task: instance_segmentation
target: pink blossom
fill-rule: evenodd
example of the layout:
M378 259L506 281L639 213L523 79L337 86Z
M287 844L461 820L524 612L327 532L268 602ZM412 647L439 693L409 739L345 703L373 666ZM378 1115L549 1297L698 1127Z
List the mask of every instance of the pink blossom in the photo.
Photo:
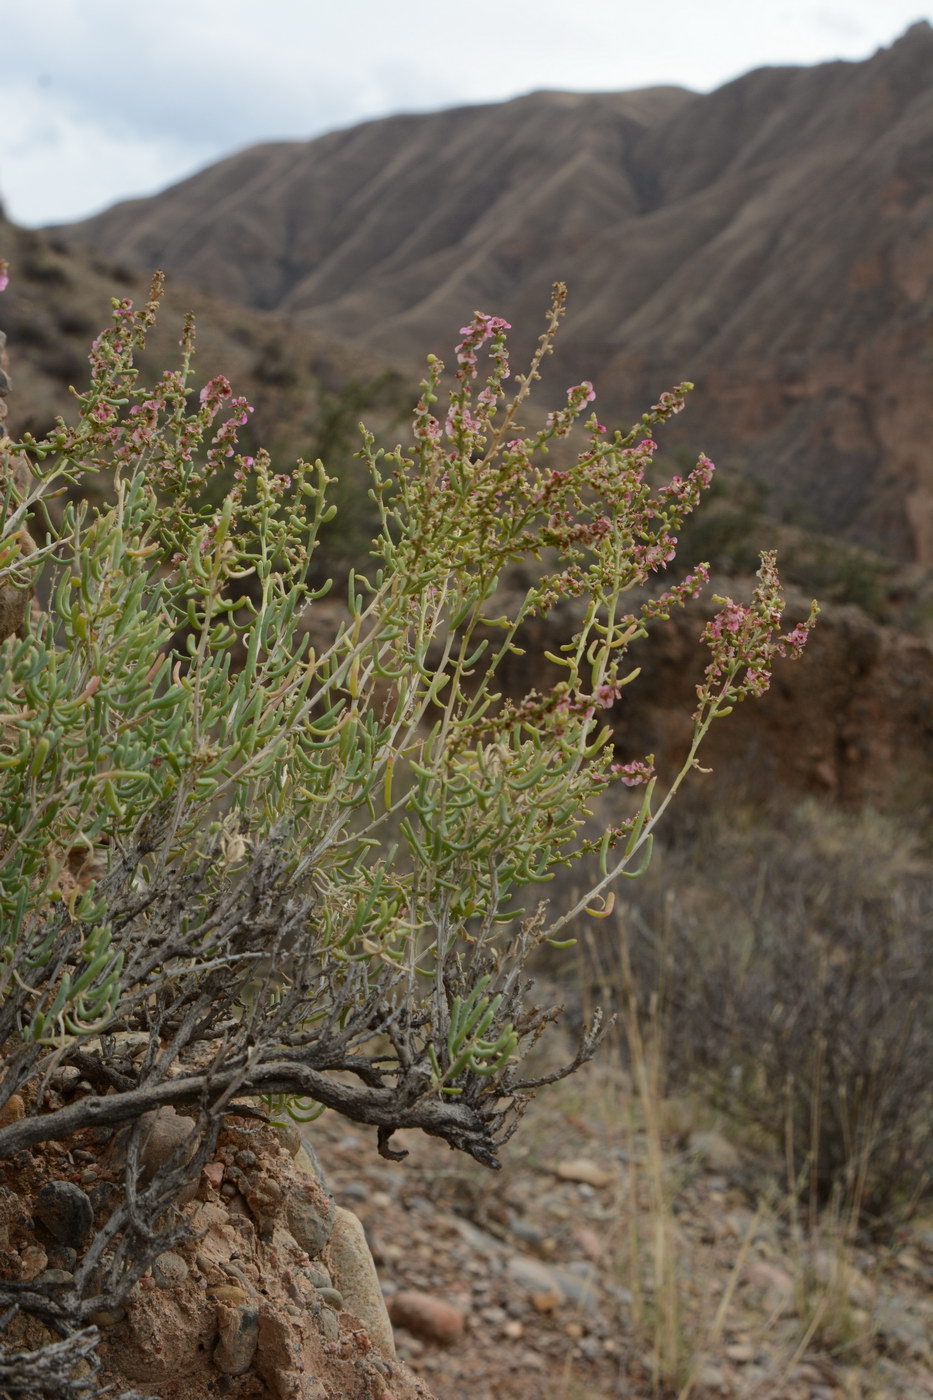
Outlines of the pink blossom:
M8 269L8 265L5 260L0 259L0 292L5 291L9 283Z
M593 693L593 698L600 707L604 708L610 708L621 692L618 683L604 683L597 686Z
M230 397L232 390L230 383L224 376L215 376L200 391L199 400L201 404L216 408L222 400Z
M636 760L625 764L612 764L610 770L613 774L618 775L626 786L638 786L649 782L655 775L654 766L642 760Z

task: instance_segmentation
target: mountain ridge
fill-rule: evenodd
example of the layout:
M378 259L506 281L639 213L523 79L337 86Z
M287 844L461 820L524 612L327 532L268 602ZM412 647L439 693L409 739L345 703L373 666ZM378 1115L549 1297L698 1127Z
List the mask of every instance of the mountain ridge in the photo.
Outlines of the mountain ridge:
M762 481L777 515L809 512L819 526L898 558L933 562L933 424L927 359L933 311L933 31L924 21L866 61L757 69L706 95L671 88L609 94L534 93L502 103L388 117L303 142L274 143L235 154L158 196L131 202L58 232L134 262L160 265L213 291L405 361L448 350L455 330L478 305L513 321L518 354L532 348L552 280L570 284L571 307L561 339L561 378L594 380L602 412L626 417L675 381L690 377L699 387L684 437Z

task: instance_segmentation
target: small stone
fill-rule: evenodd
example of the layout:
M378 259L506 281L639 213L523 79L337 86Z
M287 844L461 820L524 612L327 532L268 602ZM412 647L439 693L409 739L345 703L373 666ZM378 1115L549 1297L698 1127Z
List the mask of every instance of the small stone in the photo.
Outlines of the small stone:
M560 1294L554 1290L533 1292L531 1296L531 1302L536 1311L543 1314L553 1312L559 1307L561 1300Z
M0 1126L4 1126L22 1119L25 1115L25 1103L20 1095L13 1093L7 1100L0 1112Z
M786 1315L794 1311L795 1297L794 1283L791 1275L774 1263L767 1260L754 1260L748 1266L745 1272L746 1281L752 1286L765 1291L765 1304L769 1311L781 1315Z
M247 1302L248 1296L244 1289L232 1284L218 1284L208 1287L208 1297L220 1302L232 1305L241 1305Z
M87 1194L69 1181L54 1180L46 1183L40 1191L36 1201L35 1216L58 1242L79 1249L84 1245L94 1224L94 1208Z
M250 1367L258 1345L260 1315L258 1306L249 1304L233 1308L222 1306L218 1308L219 1337L213 1353L214 1364L224 1375L237 1376L244 1374Z
M343 1310L344 1304L343 1295L337 1290L331 1287L325 1286L318 1287L317 1291L322 1301L338 1312Z
M336 1341L339 1336L340 1329L338 1315L331 1307L322 1307L319 1320L320 1329L327 1340Z
M178 1286L185 1282L189 1273L189 1266L186 1260L180 1255L172 1251L165 1251L157 1257L153 1263L152 1270L153 1276L157 1284L163 1288L170 1288Z
M688 1145L691 1153L697 1157L706 1170L716 1173L731 1173L740 1166L741 1159L736 1149L727 1139L717 1132L711 1130L691 1134Z
M202 1169L202 1173L215 1188L220 1188L223 1181L225 1168L224 1163L217 1161L205 1164Z
M81 1172L80 1178L82 1185L87 1185L97 1181L99 1173L97 1169L93 1167L88 1167Z
M121 1307L111 1309L101 1309L88 1314L88 1321L97 1326L106 1327L115 1326L126 1318L126 1310Z
M77 1251L71 1247L58 1244L48 1249L48 1267L73 1272L77 1262Z
M36 1277L34 1281L40 1284L47 1285L61 1285L68 1284L73 1282L74 1276L72 1272L60 1269L48 1269Z
M285 1213L288 1229L298 1244L311 1259L316 1258L325 1247L333 1229L336 1217L336 1207L333 1199L316 1180L307 1177L300 1183L290 1188L286 1196Z
M755 1348L751 1345L747 1343L737 1343L725 1347L725 1354L728 1359L738 1364L746 1364L754 1361L756 1354Z
M173 1107L167 1106L142 1114L142 1125L139 1156L142 1182L147 1182L172 1159L177 1150L184 1147L184 1161L190 1160L199 1145L197 1135L191 1131L196 1127L193 1119L177 1114Z
M556 1174L560 1179L567 1181L587 1184L594 1187L606 1187L613 1181L612 1173L599 1166L596 1162L583 1158L565 1160L557 1165Z
M523 1336L524 1330L523 1324L519 1321L514 1319L510 1319L503 1324L502 1331L504 1336L510 1340L518 1340Z
M329 1288L333 1286L331 1276L328 1270L318 1263L315 1263L307 1268L304 1272L309 1281L316 1289Z
M588 1226L581 1226L574 1233L577 1242L591 1261L597 1261L602 1258L604 1251L603 1241L597 1233Z
M250 1170L256 1167L258 1159L255 1153L249 1149L240 1149L235 1154L234 1160L237 1166L246 1171Z
M451 1345L462 1339L466 1324L465 1314L459 1309L428 1294L412 1290L403 1290L393 1296L389 1304L389 1315L392 1322L428 1340L444 1345Z
M21 1251L20 1259L21 1263L21 1279L26 1282L31 1282L47 1269L49 1261L45 1250L38 1246L28 1246Z
M723 1370L711 1363L706 1363L702 1366L697 1379L703 1390L724 1392L729 1388L727 1378Z

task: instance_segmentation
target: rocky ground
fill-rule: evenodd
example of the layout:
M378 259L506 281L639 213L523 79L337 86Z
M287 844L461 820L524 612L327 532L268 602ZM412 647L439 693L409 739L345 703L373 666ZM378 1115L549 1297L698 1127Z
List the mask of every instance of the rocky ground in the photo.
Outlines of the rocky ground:
M168 1400L260 1400L649 1400L922 1400L933 1395L933 1220L927 1213L873 1241L826 1219L809 1234L777 1186L777 1165L688 1101L664 1101L643 1111L608 1046L596 1064L542 1094L503 1153L502 1172L493 1173L417 1134L397 1134L392 1144L411 1154L401 1163L378 1158L373 1133L330 1113L298 1130L233 1115L181 1208L193 1237L161 1253L122 1306L90 1317L101 1334L102 1382ZM121 1134L96 1129L67 1143L49 1142L4 1164L0 1184L0 1274L22 1290L37 1284L67 1293L122 1177ZM145 1126L140 1157L143 1179L177 1148L191 1121L164 1108ZM6 1394L2 1368L11 1357L55 1340L43 1323L22 1315L6 1322L0 1358L0 1394ZM4 1113L29 1109L14 1096Z
M541 1096L505 1153L502 1173L494 1174L452 1154L442 1145L401 1133L411 1157L399 1164L379 1160L370 1134L328 1114L303 1130L325 1163L337 1199L363 1219L395 1326L398 1353L442 1400L605 1400L617 1397L679 1396L703 1400L917 1400L933 1395L933 1219L915 1220L884 1243L843 1239L842 1227L824 1224L818 1237L805 1237L789 1219L766 1162L738 1148L685 1103L667 1103L663 1116L668 1210L659 1210L650 1144L619 1075L603 1062ZM654 1288L658 1250L666 1252L668 1288Z

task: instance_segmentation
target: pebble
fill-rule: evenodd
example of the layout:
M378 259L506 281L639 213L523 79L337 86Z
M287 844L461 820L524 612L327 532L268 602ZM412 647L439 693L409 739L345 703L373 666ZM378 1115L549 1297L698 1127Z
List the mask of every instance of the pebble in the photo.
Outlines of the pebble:
M230 1376L243 1375L250 1367L258 1345L260 1315L258 1305L244 1304L233 1309L222 1307L218 1309L219 1337L213 1353L214 1363L223 1374Z
M48 1249L48 1267L63 1270L70 1272L74 1271L77 1261L77 1251L69 1246L58 1244Z
M202 1172L209 1182L216 1188L220 1188L223 1182L225 1167L223 1162L215 1161L204 1165Z
M49 1261L45 1250L38 1246L28 1246L21 1251L21 1271L20 1276L23 1281L30 1282L35 1279L47 1269Z
M317 1291L322 1301L338 1312L343 1310L344 1306L344 1299L342 1294L335 1288L326 1286L318 1286Z
M126 1310L121 1307L110 1309L102 1309L88 1314L88 1321L98 1326L106 1327L115 1326L126 1318Z
M219 1302L235 1305L246 1304L248 1296L245 1290L235 1285L229 1284L219 1284L208 1287L208 1296Z
M725 1354L728 1359L738 1364L743 1364L753 1362L756 1355L756 1349L751 1345L747 1343L737 1343L725 1347Z
M332 1287L332 1278L328 1270L319 1263L315 1263L307 1268L304 1273L313 1286L317 1289L328 1288Z
M700 1132L695 1132L690 1135L688 1146L690 1152L697 1157L706 1170L716 1173L731 1173L739 1167L741 1162L739 1154L733 1145L718 1132L711 1130Z
M337 1341L340 1331L339 1320L336 1312L331 1307L322 1307L319 1319L319 1326L325 1338L330 1341Z
M168 1163L179 1148L186 1143L185 1160L193 1156L198 1144L197 1135L191 1133L195 1125L192 1118L177 1114L173 1107L166 1106L142 1115L141 1121L142 1126L139 1156L142 1182L148 1182L163 1167Z
M47 1269L36 1278L35 1282L42 1284L58 1285L62 1285L73 1282L74 1276L72 1272L60 1269Z
M333 1229L336 1217L336 1207L333 1199L320 1184L310 1178L290 1188L286 1196L285 1211L288 1230L310 1259L316 1258L325 1247Z
M444 1345L452 1345L462 1338L466 1325L466 1316L461 1310L428 1294L412 1290L403 1290L393 1296L389 1304L389 1315L392 1322L428 1340Z
M55 1180L46 1183L41 1189L36 1201L35 1216L58 1242L80 1250L91 1232L94 1221L94 1208L87 1194L69 1181Z
M186 1260L180 1255L172 1251L165 1251L156 1258L152 1267L153 1276L158 1285L163 1288L169 1288L177 1286L185 1282L189 1273L189 1266Z
M13 1093L7 1100L0 1112L0 1126L4 1126L22 1119L25 1114L25 1104L23 1098L18 1094Z

